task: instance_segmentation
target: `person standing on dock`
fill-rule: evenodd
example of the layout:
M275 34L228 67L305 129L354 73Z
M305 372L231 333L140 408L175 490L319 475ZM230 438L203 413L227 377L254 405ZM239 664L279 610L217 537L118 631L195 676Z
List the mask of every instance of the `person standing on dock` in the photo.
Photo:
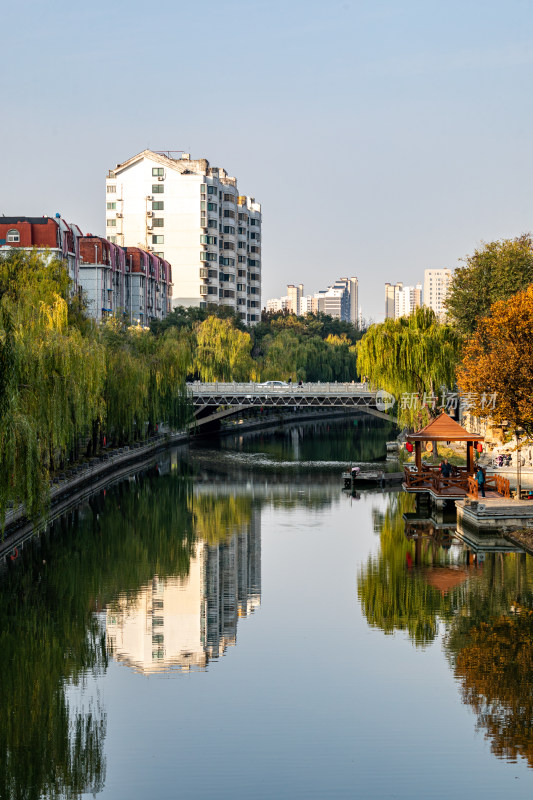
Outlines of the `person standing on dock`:
M441 475L443 478L447 478L451 477L452 471L451 465L449 463L447 459L448 458L444 458L443 462L441 463L440 468Z
M478 483L478 487L481 492L481 496L485 499L485 475L484 471L482 467L478 465L478 469L476 477Z

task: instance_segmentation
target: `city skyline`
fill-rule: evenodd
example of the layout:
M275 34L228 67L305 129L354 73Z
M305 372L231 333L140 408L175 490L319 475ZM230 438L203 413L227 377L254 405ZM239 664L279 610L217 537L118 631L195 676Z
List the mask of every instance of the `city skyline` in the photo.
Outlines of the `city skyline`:
M334 274L357 274L365 318L383 319L382 285L396 275L411 285L426 268L453 268L484 241L514 237L532 228L530 136L532 111L522 97L527 94L533 58L529 43L533 9L524 3L449 3L443 8L418 2L342 3L330 10L317 2L244 6L241 1L218 5L209 0L200 11L163 2L159 9L165 25L156 23L158 80L140 53L146 51L146 16L140 3L105 5L98 0L83 12L29 2L5 9L4 65L7 80L18 89L5 96L0 214L36 216L59 213L97 235L105 235L103 175L109 166L142 149L186 151L224 165L230 174L238 175L241 192L261 199L264 237L262 299L276 295L289 275L297 274L313 294ZM221 80L223 114L211 113L205 99ZM202 31L205 17L217 34L210 45ZM218 79L216 51L224 52L222 78ZM224 40L237 43L231 54L222 50ZM207 47L207 60L198 66L198 53ZM147 113L138 112L141 98ZM238 91L228 89L237 79Z

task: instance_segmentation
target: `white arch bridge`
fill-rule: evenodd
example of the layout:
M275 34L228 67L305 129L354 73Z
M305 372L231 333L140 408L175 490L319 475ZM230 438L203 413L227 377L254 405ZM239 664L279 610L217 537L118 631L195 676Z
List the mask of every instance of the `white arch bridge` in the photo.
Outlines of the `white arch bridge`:
M254 383L204 383L196 382L188 385L188 393L194 409L194 421L190 425L197 428L217 422L225 417L231 416L253 408L277 409L282 410L294 408L305 409L336 409L348 411L363 411L391 421L391 417L376 408L376 392L370 390L366 384L358 383L306 383L300 386L294 383L280 386L276 386Z

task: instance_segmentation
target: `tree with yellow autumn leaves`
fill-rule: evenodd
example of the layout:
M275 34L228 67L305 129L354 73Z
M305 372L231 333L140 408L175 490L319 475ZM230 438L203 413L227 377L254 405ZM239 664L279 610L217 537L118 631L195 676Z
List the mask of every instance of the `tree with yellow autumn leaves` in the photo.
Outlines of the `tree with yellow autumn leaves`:
M462 362L457 371L457 380L461 393L470 393L473 400L470 412L479 417L490 417L498 424L506 424L513 428L523 428L529 436L533 436L533 284L506 300L498 301L491 306L490 315L480 319L475 331L465 345ZM494 408L488 406L483 396L496 394Z

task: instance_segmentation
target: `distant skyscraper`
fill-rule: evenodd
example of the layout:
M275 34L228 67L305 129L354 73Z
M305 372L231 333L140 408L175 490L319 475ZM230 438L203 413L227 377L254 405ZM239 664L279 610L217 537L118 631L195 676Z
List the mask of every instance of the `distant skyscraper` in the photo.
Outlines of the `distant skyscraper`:
M273 312L286 309L292 313L299 315L310 313L323 313L336 318L358 324L359 312L358 279L354 277L344 278L339 279L326 289L319 291L313 296L304 296L304 284L287 286L287 296L279 298L270 298L266 304L267 311Z
M299 315L301 314L301 301L303 294L303 284L296 285L287 285L287 296L288 300L287 309L292 313Z
M445 312L444 303L447 297L452 279L452 270L448 268L440 269L426 269L424 275L424 305L432 309L438 318L442 320L445 316Z
M422 305L422 285L418 284L415 286L405 286L401 281L396 284L385 283L385 317L396 319L401 317L410 315L414 310Z

